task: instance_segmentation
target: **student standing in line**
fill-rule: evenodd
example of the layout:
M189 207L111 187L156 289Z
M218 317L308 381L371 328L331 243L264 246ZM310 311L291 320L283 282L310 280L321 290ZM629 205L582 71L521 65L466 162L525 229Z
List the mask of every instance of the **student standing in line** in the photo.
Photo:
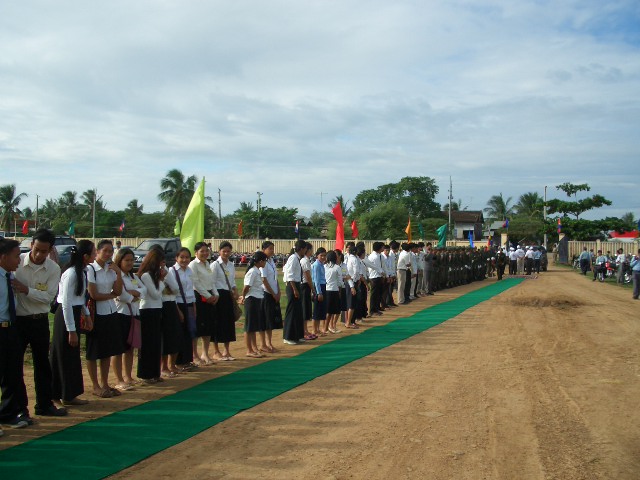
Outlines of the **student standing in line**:
M342 270L338 262L338 257L335 251L332 250L326 253L326 261L324 266L325 280L325 293L326 297L325 304L327 317L325 321L324 330L336 334L341 332L337 327L337 320L341 312L340 299L340 285L342 281Z
M50 332L48 315L53 301L57 294L60 277L60 267L48 256L55 243L55 235L51 230L41 229L34 233L30 251L21 255L21 260L13 282L13 289L16 294L16 325L20 339L20 345L23 359L26 348L30 344L32 355L36 397L35 411L36 415L63 416L67 414L66 408L57 408L52 401L52 377L51 366L49 362ZM21 375L21 388L19 392L22 415L29 418L27 390Z
M193 360L195 364L208 366L216 363L209 357L209 348L211 337L214 333L215 327L215 306L218 301L219 296L215 284L215 277L208 264L209 248L205 242L199 242L194 245L195 259L188 264L193 273L192 277L193 281L196 309L196 338L193 342ZM202 355L198 355L197 344L197 338L202 338L203 350Z
M371 288L369 311L371 315L382 315L381 306L381 301L383 284L386 282L386 274L381 253L384 246L384 242L374 242L373 246L373 250L366 261L364 262L368 269Z
M183 343L182 334L182 328L180 316L180 311L176 302L176 298L180 293L179 287L175 274L171 274L166 265L166 260L161 261L161 268L166 271L164 278L165 287L162 292L162 347L161 376L165 378L175 378L180 372L176 365L176 360L181 347ZM164 259L164 251L162 253Z
M115 362L122 361L121 357L125 349L122 341L121 326L117 313L115 298L122 293L122 281L120 269L111 260L113 253L113 244L111 240L101 240L97 246L97 256L95 261L88 266L87 273L88 285L87 289L96 307L93 329L87 333L86 353L87 369L92 385L94 395L103 398L109 398L120 395L120 391L109 386L108 381L111 357L117 357ZM98 375L98 362L100 367Z
M182 333L182 342L180 350L176 359L176 365L182 372L187 372L197 368L193 355L197 340L196 333L196 323L195 300L193 281L193 272L189 266L191 259L191 253L188 248L183 247L177 252L175 265L170 269L169 274L174 276L178 285L179 293L176 297L176 301L179 311Z
M266 254L260 251L254 253L248 265L244 280L244 285L240 301L245 307L244 311L245 321L244 325L245 343L247 351L245 356L255 358L261 358L264 356L260 351L257 345L256 336L256 332L263 331L266 329L265 322L264 312L262 308L262 303L264 296L263 283L260 269L264 268L267 260Z
M21 405L20 395L22 379L22 365L21 344L16 322L16 305L13 287L13 272L17 269L20 263L19 241L0 238L0 375L0 389L1 393L0 412L0 424L16 429L26 427L33 422L29 417L20 417ZM0 428L0 435L4 434Z
M264 331L259 331L261 343L259 351L266 353L274 353L277 351L272 343L272 331L275 329L282 329L282 321L280 307L280 302L281 294L277 276L277 268L275 263L272 258L274 254L274 243L266 240L262 245L262 251L267 257L265 264L260 270L263 285L264 295L262 302L262 308L265 321L265 327Z
M311 275L313 284L316 294L313 300L313 334L317 336L324 336L328 333L326 321L326 282L324 266L326 260L327 250L320 246L315 253L316 261L312 264ZM324 324L321 328L321 321Z
M145 256L137 274L146 289L146 295L141 299L140 309L141 331L141 346L139 350L137 376L147 385L163 381L161 377L162 318L162 311L163 307L162 294L165 287L164 280L168 271L161 267L165 259L158 249L151 248Z
M76 247L72 247L70 260L62 273L57 296L58 305L54 318L52 343L50 355L50 360L52 371L52 395L54 399L60 399L61 404L65 406L75 406L88 404L87 400L78 398L84 391L79 336L81 317L89 318L90 314L86 306L87 277L86 270L87 266L95 260L97 253L93 242L86 240L80 240Z
M304 340L314 340L318 337L310 329L310 322L312 322L313 316L313 301L316 297L316 290L313 283L311 272L311 262L310 260L313 253L312 246L311 244L307 242L305 252L300 261L303 274L300 292L301 298L301 302L304 324Z
M347 325L349 321L348 314L351 302L351 288L353 285L353 281L349 275L347 265L345 261L345 257L339 249L335 250L337 257L337 263L340 267L341 274L339 286L340 290L340 307L341 311L340 316L340 320L343 325Z
M115 260L116 267L120 268L123 285L120 295L115 299L121 328L122 341L125 346L125 352L120 356L112 357L111 365L117 380L115 388L121 391L129 390L138 382L133 379L132 371L133 361L133 346L129 344L129 333L133 321L139 321L139 307L141 298L146 294L146 288L138 277L133 274L134 256L133 251L128 248L121 248L116 255Z
M236 341L234 308L233 307L233 302L237 302L238 298L237 288L235 282L235 268L233 262L229 260L232 250L231 242L225 241L220 243L219 252L219 256L217 260L211 263L211 271L213 272L215 285L219 298L215 310L215 328L213 337L214 349L214 359L222 361L232 361L236 359L231 355L229 348L231 343ZM219 346L220 342L224 346L222 353Z
M302 279L302 268L300 262L302 256L306 250L308 244L303 240L299 239L294 246L294 251L288 258L283 270L284 280L286 284L287 306L284 321L283 340L285 344L296 345L304 335L304 324L301 305L300 287Z
M348 310L345 320L345 328L359 328L355 322L356 318L357 298L357 291L360 281L360 276L358 266L358 259L356 256L356 248L353 243L349 248L346 258L346 265L348 276L350 277L347 300Z

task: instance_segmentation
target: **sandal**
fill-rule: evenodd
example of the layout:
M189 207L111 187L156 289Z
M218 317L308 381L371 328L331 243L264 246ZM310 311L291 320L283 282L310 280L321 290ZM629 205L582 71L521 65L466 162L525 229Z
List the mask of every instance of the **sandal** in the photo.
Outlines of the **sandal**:
M133 386L127 383L125 383L115 384L114 389L115 389L119 391L128 391L133 389Z
M101 398L110 398L113 396L111 390L107 389L103 390L101 390L97 392L94 389L93 394L93 395L98 397Z
M114 388L109 388L109 392L110 391L112 396L121 396L122 394L118 389Z
M172 371L166 371L161 373L161 377L166 378L174 378L178 376L178 374Z

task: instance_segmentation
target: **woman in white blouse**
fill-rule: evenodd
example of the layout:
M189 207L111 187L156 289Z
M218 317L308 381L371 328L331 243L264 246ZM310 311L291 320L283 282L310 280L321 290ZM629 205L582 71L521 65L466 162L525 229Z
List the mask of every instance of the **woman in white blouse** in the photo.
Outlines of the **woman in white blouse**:
M340 299L340 292L342 281L342 270L337 258L336 251L330 250L326 256L326 262L324 266L326 283L326 300L327 318L326 316L324 331L328 331L332 333L340 333L336 326L341 310Z
M57 299L58 305L55 315L53 327L53 336L50 357L50 361L52 369L52 389L54 399L59 399L63 405L84 405L89 401L78 398L84 391L79 338L79 333L81 316L89 316L86 306L86 266L94 261L97 253L93 242L86 240L80 240L77 246L72 248L71 258L61 277Z
M166 272L164 279L165 288L162 293L162 299L163 303L162 312L162 358L161 371L162 377L169 378L173 378L177 376L179 371L176 365L176 359L182 343L182 331L178 307L176 303L176 297L179 293L179 286L175 275L171 274L166 265L164 259L161 265Z
M152 248L145 256L137 274L146 289L146 295L142 298L140 306L141 334L141 346L139 350L137 376L146 384L153 384L162 380L160 370L162 334L162 295L165 285L163 281L168 272L161 267L165 257L159 250Z
M87 267L88 292L95 303L94 329L87 334L86 352L87 370L92 383L93 394L102 398L108 398L120 395L120 391L109 386L108 381L111 357L120 356L125 350L122 340L121 327L117 314L115 299L122 291L122 282L120 269L110 261L113 255L113 244L111 240L101 240L96 247L97 251L96 260Z
M189 265L193 273L192 277L195 296L196 310L196 336L202 338L203 348L203 352L200 356L197 350L197 337L193 342L193 362L200 365L211 365L214 363L208 353L211 337L214 332L214 307L218 300L218 292L215 285L215 277L213 272L209 269L208 259L210 251L208 245L203 242L199 242L194 246L195 258Z
M195 301L193 281L193 272L189 266L191 259L191 253L188 248L182 247L177 253L175 265L170 269L169 274L175 277L179 289L179 293L176 297L176 301L179 311L182 333L182 343L176 361L176 366L184 372L192 370L198 366L194 362L193 352L197 347Z
M120 323L122 328L121 332L125 350L122 356L112 357L112 368L117 380L116 389L123 391L129 390L136 382L132 377L133 355L134 345L129 344L129 334L132 327L132 322L139 322L139 307L141 298L146 294L146 288L138 277L133 274L134 256L133 251L128 248L121 249L116 253L115 263L120 269L122 273L123 288L119 296L115 299ZM139 344L134 347L139 349Z
M220 243L218 259L212 263L210 268L214 275L215 281L215 288L219 294L219 298L215 310L214 318L215 318L213 335L214 353L214 358L221 361L230 361L235 359L230 353L229 347L231 342L236 342L235 321L233 302L237 302L238 298L237 290L235 282L235 270L233 262L229 260L232 250L231 242L225 241ZM219 346L222 342L224 348L221 353Z
M264 356L258 348L256 338L256 332L265 330L265 321L264 312L262 308L262 302L264 295L262 276L260 270L265 266L267 259L267 255L261 251L253 253L244 278L244 285L240 303L245 305L244 315L245 319L244 326L245 342L247 350L246 357L260 358Z

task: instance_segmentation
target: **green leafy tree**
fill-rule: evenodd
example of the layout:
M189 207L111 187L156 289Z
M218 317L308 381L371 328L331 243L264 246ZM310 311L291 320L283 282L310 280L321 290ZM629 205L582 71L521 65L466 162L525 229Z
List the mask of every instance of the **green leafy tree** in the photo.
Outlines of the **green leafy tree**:
M577 193L583 191L590 191L590 187L586 184L575 185L570 183L566 183L556 186L556 188L566 193L568 197L574 196L574 201L566 201L555 199L547 201L547 211L549 214L560 213L565 216L570 215L574 215L576 220L579 220L581 214L587 211L607 205L611 205L613 203L601 195L596 194L586 198L578 200Z
M349 215L353 210L353 208L348 206L350 200L345 200L342 195L337 195L328 205L329 209L333 209L336 204L340 203L343 216L344 219L346 220Z
M608 217L597 220L573 219L566 217L561 219L563 233L573 240L583 241L606 240L609 232L614 230L623 233L629 230L628 225L622 219L614 217ZM552 236L557 234L557 218L548 220L544 231Z
M127 208L125 210L125 214L130 217L136 217L143 214L143 208L144 206L139 204L137 199L133 199L127 204Z
M487 207L484 210L488 220L502 220L511 217L514 212L514 207L510 205L512 200L512 196L505 199L502 193L498 195L493 195L487 203Z
M434 201L439 190L434 180L428 177L404 177L399 182L382 185L374 189L362 190L353 200L354 211L350 217L358 219L364 214L372 211L379 205L396 199L399 205L403 206L412 218L428 218L440 213L440 205Z
M65 191L57 201L57 209L58 213L62 216L64 220L68 221L75 220L79 217L79 205L77 197L77 192L73 191Z
M16 194L16 184L7 184L0 186L0 227L6 230L13 230L14 217L21 214L21 211L18 207L22 199L29 196L25 193Z
M371 239L402 238L406 237L405 229L407 225L409 210L400 200L395 199L387 202L381 203L368 212L362 215L359 220L359 229L360 237ZM335 220L333 224L335 228Z

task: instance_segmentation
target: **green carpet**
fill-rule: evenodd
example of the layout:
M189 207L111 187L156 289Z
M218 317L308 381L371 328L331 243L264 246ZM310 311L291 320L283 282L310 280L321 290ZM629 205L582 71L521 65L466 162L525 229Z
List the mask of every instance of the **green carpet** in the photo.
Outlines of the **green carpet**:
M84 480L104 478L191 437L243 411L356 360L408 338L443 322L521 282L521 279L507 279L469 293L456 299L426 309L408 318L401 318L382 326L368 329L357 335L346 336L307 351L295 357L271 360L206 382L181 392L94 420L83 423L0 452L0 471L5 479L75 479Z

